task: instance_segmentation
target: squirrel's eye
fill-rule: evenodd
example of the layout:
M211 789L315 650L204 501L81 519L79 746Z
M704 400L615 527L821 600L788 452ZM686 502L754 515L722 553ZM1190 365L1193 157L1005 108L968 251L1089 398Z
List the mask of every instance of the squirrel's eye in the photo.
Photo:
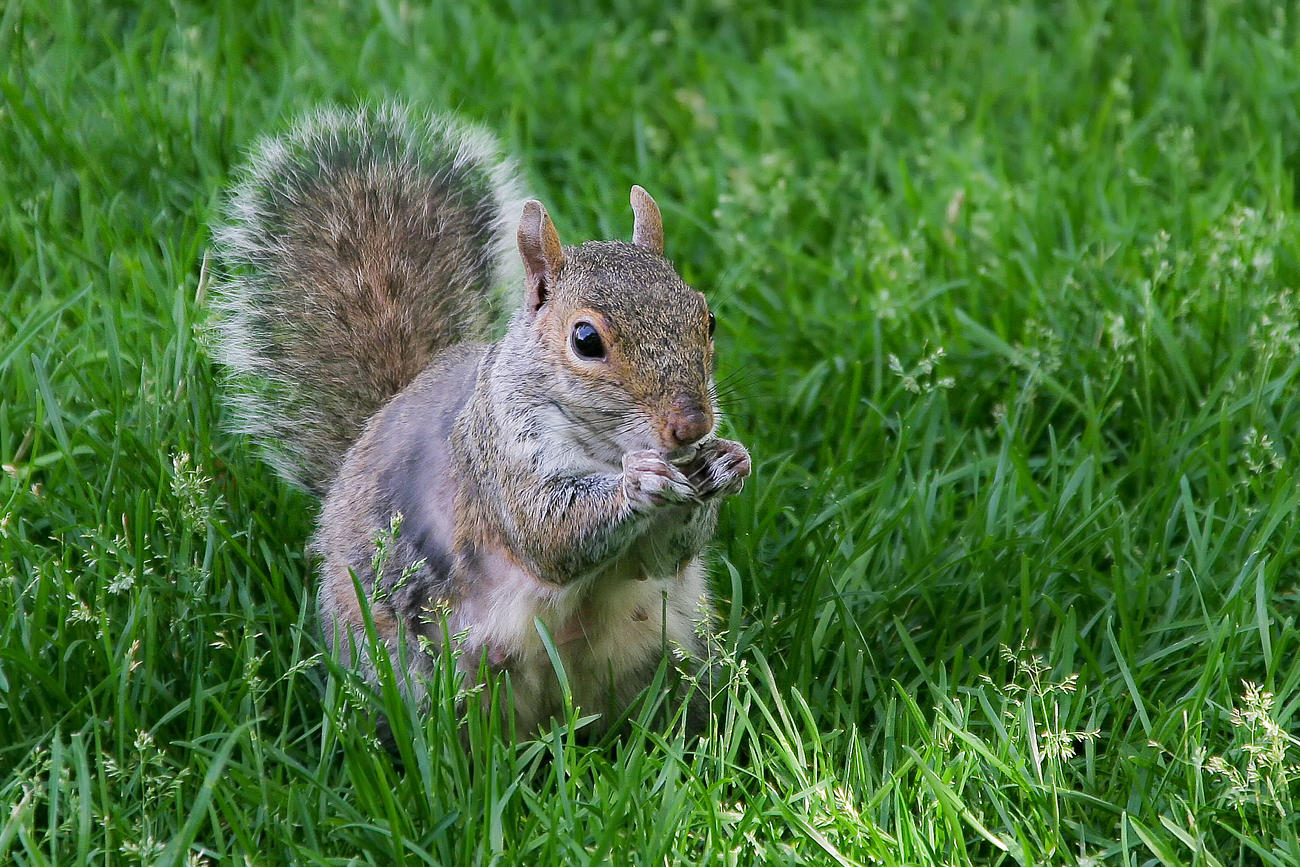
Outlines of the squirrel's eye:
M713 336L716 328L716 319L713 313L709 310L708 315L708 333L711 338Z
M605 348L599 333L594 326L586 322L578 322L574 327L572 333L572 342L575 352L581 357L591 359L602 359L605 355Z

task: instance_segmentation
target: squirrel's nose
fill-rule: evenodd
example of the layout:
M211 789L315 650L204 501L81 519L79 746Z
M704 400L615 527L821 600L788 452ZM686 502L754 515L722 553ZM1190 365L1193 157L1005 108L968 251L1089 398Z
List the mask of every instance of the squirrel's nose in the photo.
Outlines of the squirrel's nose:
M713 426L712 409L702 404L697 400L686 396L679 396L673 402L672 410L668 416L665 426L665 433L670 445L675 448L691 444L703 438L711 431Z

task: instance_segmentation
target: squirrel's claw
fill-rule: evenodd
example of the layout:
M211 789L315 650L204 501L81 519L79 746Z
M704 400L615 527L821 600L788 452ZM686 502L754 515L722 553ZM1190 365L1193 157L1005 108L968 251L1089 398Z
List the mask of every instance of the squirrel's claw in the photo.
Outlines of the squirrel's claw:
M727 497L737 494L743 489L745 479L752 472L752 462L749 454L743 445L735 441L719 439L707 444L696 458L697 463L692 468L691 477L700 498Z
M698 498L696 489L682 472L666 460L662 454L652 450L627 453L623 458L623 479L624 491L633 507L647 508L661 505L691 502Z

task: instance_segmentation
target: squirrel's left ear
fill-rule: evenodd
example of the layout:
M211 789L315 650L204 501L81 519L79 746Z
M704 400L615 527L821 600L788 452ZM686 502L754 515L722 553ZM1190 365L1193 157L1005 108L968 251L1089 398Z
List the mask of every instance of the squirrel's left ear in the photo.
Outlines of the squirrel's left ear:
M634 185L631 190L631 204L634 215L633 244L648 249L657 254L663 255L664 245L663 226L660 212L653 198L640 185Z
M556 230L543 205L538 200L530 200L525 203L517 234L517 242L525 268L527 302L530 312L535 313L546 303L550 290L565 262L562 246Z

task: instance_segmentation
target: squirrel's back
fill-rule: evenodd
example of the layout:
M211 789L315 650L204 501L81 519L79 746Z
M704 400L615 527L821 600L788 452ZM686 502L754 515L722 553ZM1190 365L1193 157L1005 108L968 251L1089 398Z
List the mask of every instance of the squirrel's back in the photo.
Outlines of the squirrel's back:
M426 118L397 105L351 111L326 110L316 113L283 135L258 142L213 234L220 278L214 293L212 335L216 357L227 368L238 427L259 441L282 476L316 493L323 493L367 419L425 368L436 353L457 342L485 339L500 310L503 287L518 281L514 234L521 203L513 165L501 156L491 135L447 117Z

